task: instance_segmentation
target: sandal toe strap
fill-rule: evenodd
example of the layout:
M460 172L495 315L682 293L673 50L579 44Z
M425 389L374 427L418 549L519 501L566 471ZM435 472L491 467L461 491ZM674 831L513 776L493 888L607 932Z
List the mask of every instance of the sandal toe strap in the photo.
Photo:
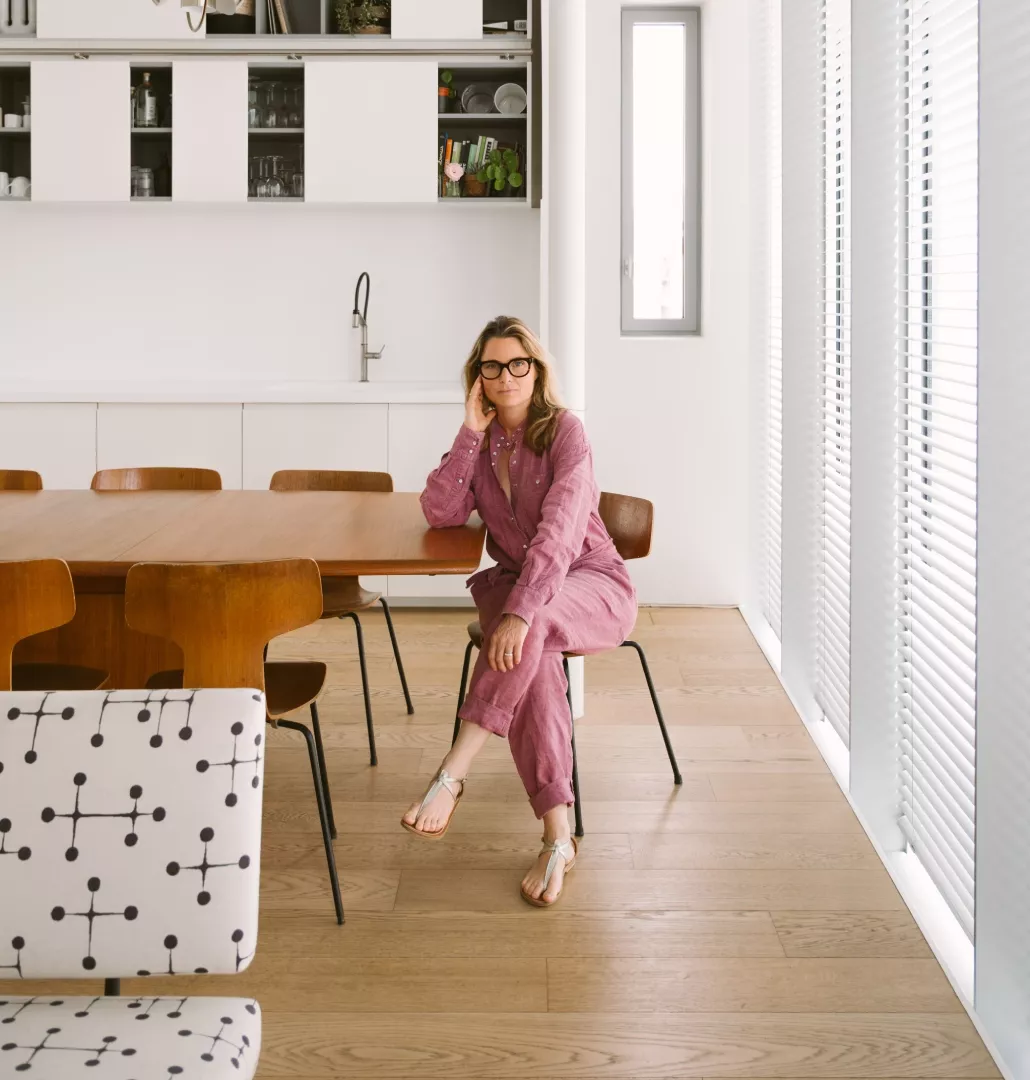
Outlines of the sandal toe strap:
M441 768L429 787L421 803L416 816L416 821L421 817L427 807L441 790L445 790L450 795L456 804L458 799L463 792L465 780L454 777ZM456 791L452 785L458 786Z
M546 892L557 865L557 861L560 856L567 865L575 858L576 850L571 840L555 841L550 844L545 844L540 854L550 853L543 880L543 892Z

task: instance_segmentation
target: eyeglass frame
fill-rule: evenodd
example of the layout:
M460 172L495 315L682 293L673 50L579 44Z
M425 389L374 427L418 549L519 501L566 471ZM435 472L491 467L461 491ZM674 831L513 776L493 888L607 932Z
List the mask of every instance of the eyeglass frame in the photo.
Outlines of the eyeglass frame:
M527 377L530 369L534 366L536 362L535 358L525 356L513 358L507 362L503 363L499 361L478 361L478 372L485 379L489 381L494 381L500 378L503 372L507 371L513 378L520 379ZM527 370L521 375L515 374L510 368L510 364L525 360L528 364ZM484 374L482 370L485 364L496 364L500 369L496 376L488 376Z

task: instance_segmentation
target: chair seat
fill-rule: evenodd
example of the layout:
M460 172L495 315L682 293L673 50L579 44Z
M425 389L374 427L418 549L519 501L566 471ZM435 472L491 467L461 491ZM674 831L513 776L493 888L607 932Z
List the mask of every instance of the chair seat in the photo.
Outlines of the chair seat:
M316 699L323 688L328 668L324 663L315 661L296 662L266 662L265 667L265 679L266 707L269 718L278 718L305 706ZM179 669L157 672L147 680L146 689L182 689L183 671Z
M379 601L381 594L364 589L360 584L359 579L354 577L322 578L323 609L322 618L333 618L369 608Z
M253 1078L258 1064L261 1040L261 1011L256 1002L245 998L195 997L36 997L0 997L0 1077L24 1076L68 1080L102 1077L106 1080L142 1080L152 1078L203 1076L209 1080Z
M45 691L49 690L72 691L85 691L101 689L108 680L108 672L83 666L55 663L41 662L39 663L21 663L12 665L12 689L16 691Z

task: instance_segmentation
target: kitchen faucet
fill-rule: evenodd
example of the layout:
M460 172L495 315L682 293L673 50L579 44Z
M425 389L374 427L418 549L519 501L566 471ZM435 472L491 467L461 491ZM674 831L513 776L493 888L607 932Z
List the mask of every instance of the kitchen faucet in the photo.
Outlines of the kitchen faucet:
M353 318L353 328L361 328L361 382L368 382L368 359L379 359L385 349L385 345L378 351L372 351L368 350L367 323L366 319L370 290L370 277L366 270L359 275L355 291ZM359 297L363 279L366 285L363 310L359 310Z

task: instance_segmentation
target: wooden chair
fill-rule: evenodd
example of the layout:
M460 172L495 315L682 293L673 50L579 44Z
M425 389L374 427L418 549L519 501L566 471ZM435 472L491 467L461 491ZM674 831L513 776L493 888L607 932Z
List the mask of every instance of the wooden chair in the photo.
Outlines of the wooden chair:
M148 467L142 468L107 469L96 472L90 484L93 491L192 490L218 491L222 489L220 474L214 470L198 468Z
M58 558L24 561L0 562L0 690L33 691L39 690L64 691L94 690L103 687L109 675L105 671L69 664L41 662L13 664L13 651L18 642L26 638L66 624L74 617L76 606L72 578L67 564Z
M621 557L626 560L644 557L650 552L653 523L653 504L644 499L604 492L600 495L599 514ZM643 648L634 640L625 640L620 646L634 649L639 658L667 752L676 785L682 784L682 779ZM484 634L479 621L468 623L469 641L465 653L452 741L457 738L461 722L459 714L465 694L472 648L482 649ZM575 802L576 836L583 837L582 811L573 717L572 734L573 768L573 783ZM569 674L568 660L584 655L576 652L563 653L563 663L567 684L567 697L571 715L573 710Z
M358 612L372 607L378 602L382 607L385 617L408 714L414 713L398 643L387 599L380 594L363 589L357 577L336 578L323 578L323 618L351 618L355 624L371 763L374 767L377 763L370 693L362 628ZM389 473L327 470L280 470L273 475L269 490L282 492L303 491L354 491L393 492L393 480Z
M233 564L190 563L186 564L144 563L133 565L126 576L126 623L137 631L174 641L183 651L184 669L158 673L147 682L148 689L251 687L264 691L269 722L303 733L307 745L337 920L342 925L344 916L327 809L328 785L316 700L324 685L327 665L319 662L264 662L264 650L271 639L317 621L321 613L320 577L317 564L308 558ZM282 717L307 705L311 711L312 727Z
M0 469L0 491L39 491L43 489L42 476L37 472L29 470L10 470Z

